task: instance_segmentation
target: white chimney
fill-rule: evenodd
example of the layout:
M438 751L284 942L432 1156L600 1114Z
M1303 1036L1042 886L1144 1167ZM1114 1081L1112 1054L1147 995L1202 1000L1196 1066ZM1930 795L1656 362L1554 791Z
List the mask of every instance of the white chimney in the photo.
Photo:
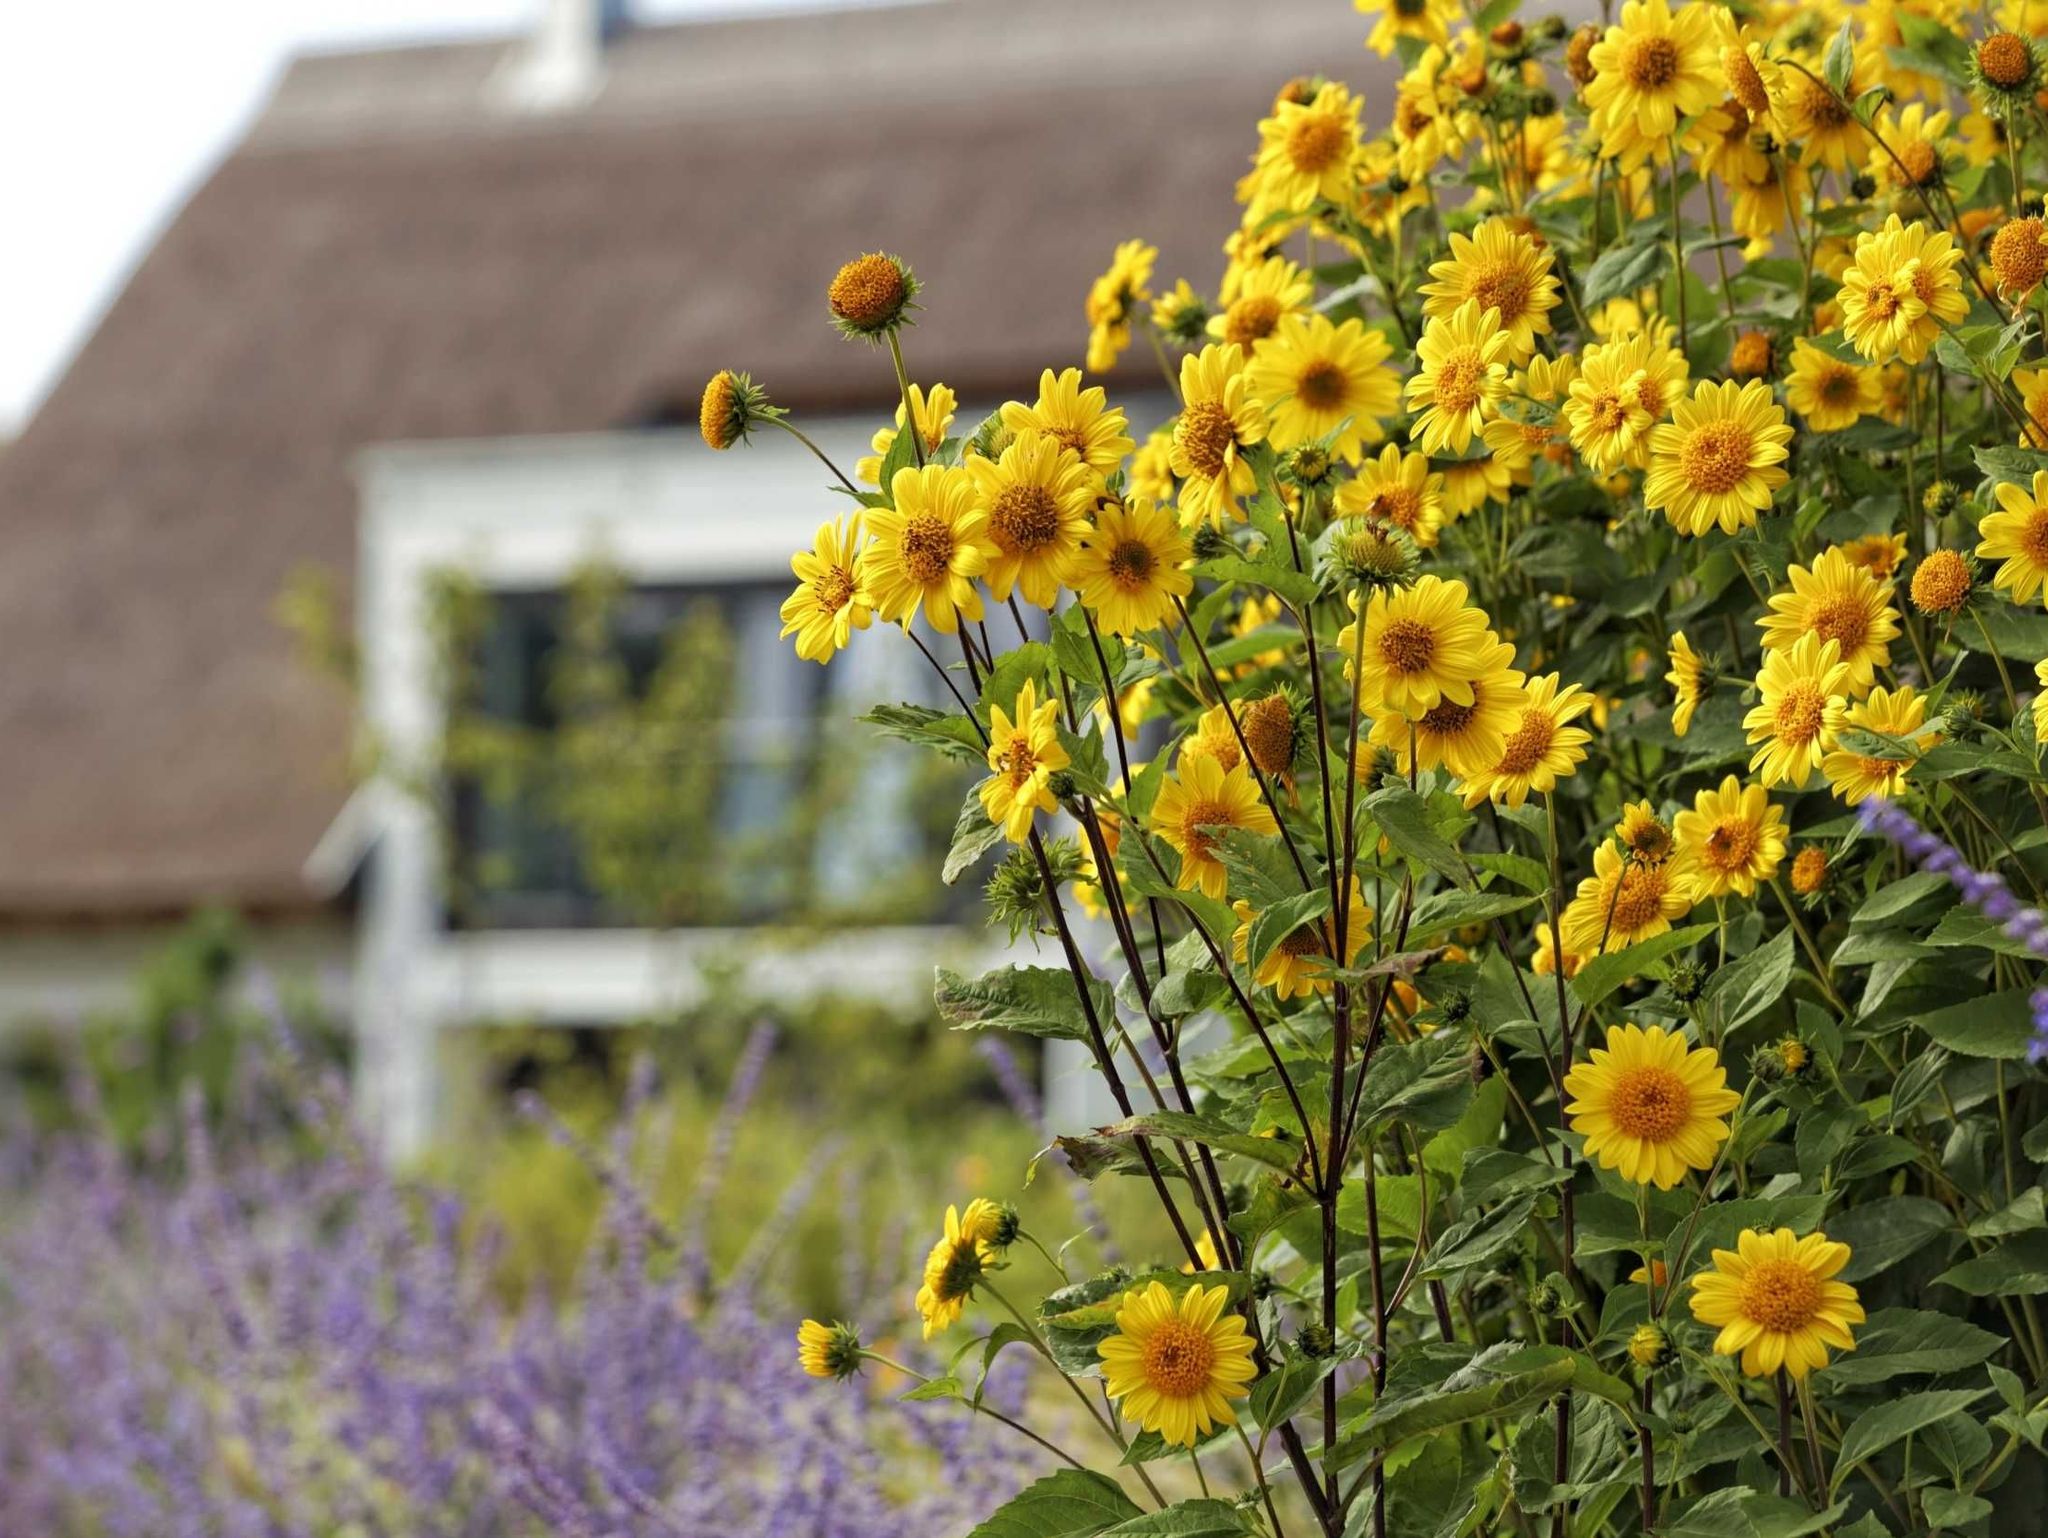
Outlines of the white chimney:
M530 112L566 111L585 105L596 95L604 78L604 50L608 37L624 24L624 6L617 0L542 0L543 12L531 35L511 56L493 83L494 94L512 109Z

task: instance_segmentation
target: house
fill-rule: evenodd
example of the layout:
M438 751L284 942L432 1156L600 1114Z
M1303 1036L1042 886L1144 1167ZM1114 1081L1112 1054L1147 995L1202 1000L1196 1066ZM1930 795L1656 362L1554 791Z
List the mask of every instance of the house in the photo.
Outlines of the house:
M316 975L359 1030L362 1098L395 1150L417 1148L434 1121L437 1033L504 1016L586 1022L631 1018L688 987L692 948L728 942L723 930L622 928L586 918L498 927L449 923L437 837L419 801L351 785L352 701L305 666L273 611L292 573L312 562L337 574L355 617L369 718L398 750L434 733L422 583L450 563L513 595L556 591L595 549L648 589L751 594L740 635L750 706L776 731L900 683L879 646L825 691L766 629L790 551L839 508L814 465L780 434L719 457L693 431L696 392L717 367L748 369L846 464L895 403L887 363L826 324L822 289L842 259L885 248L913 262L930 301L906 341L914 372L960 392L964 421L1082 354L1081 296L1117 241L1140 233L1161 247L1160 274L1213 285L1255 121L1282 80L1311 69L1350 76L1382 111L1393 77L1343 0L959 0L643 27L599 0L553 0L529 37L298 58L245 136L164 232L0 467L0 1019L74 1016L120 988L132 961L196 905L229 904L252 921L269 964ZM919 987L936 948L980 943L947 928L845 933L762 963L773 979ZM1141 347L1112 386L1135 398L1159 383Z

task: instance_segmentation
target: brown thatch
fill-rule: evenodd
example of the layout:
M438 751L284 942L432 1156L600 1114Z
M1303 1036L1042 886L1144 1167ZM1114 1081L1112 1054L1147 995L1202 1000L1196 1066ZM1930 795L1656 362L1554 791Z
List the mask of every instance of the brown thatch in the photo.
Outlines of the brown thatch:
M1080 361L1080 297L1117 239L1142 233L1162 246L1161 272L1213 284L1254 117L1293 69L1350 67L1387 82L1344 4L957 2L949 5L641 31L617 45L606 92L584 111L534 119L488 105L504 46L419 49L302 62L249 138L190 200L0 467L0 915L75 918L170 912L210 898L276 911L309 903L301 865L345 798L346 701L301 665L270 611L293 567L318 560L346 578L355 552L351 456L376 441L595 430L657 418L719 366L745 367L796 405L882 407L889 377L869 349L839 341L823 321L823 281L847 254L887 247L913 261L930 299L909 347L922 372L974 393L1026 389L1042 364Z

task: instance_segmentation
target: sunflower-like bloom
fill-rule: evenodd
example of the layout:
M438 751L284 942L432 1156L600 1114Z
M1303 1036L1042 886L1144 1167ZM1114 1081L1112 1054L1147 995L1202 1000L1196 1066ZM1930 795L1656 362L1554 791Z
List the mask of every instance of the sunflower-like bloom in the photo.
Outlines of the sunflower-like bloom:
M1139 496L1124 501L1108 500L1099 506L1094 527L1083 534L1080 548L1069 566L1068 582L1102 628L1122 637L1172 623L1175 598L1185 598L1192 588L1192 576L1184 569L1193 553L1173 511Z
M1443 477L1430 471L1428 458L1387 444L1377 459L1367 459L1354 479L1337 489L1333 505L1338 516L1370 518L1399 528L1424 549L1435 546L1444 520Z
M2035 665L2035 678L2039 687L2031 708L2036 743L2048 742L2048 657L2044 657Z
M1709 1169L1730 1131L1725 1117L1740 1103L1740 1095L1726 1087L1726 1072L1715 1049L1704 1047L1689 1050L1684 1036L1659 1028L1624 1025L1608 1029L1604 1047L1591 1048L1588 1061L1575 1064L1563 1081L1572 1128L1585 1138L1585 1151L1603 1168L1616 1170L1622 1179L1669 1190L1691 1169Z
M1017 401L1006 402L999 413L1002 423L1015 437L1037 432L1074 451L1097 485L1119 468L1135 447L1123 409L1109 406L1105 390L1099 386L1083 387L1081 370L1069 368L1055 374L1050 368L1042 371L1037 399L1029 407Z
M1770 1377L1781 1369L1795 1381L1828 1364L1828 1348L1854 1350L1853 1326L1866 1321L1855 1287L1834 1279L1852 1257L1850 1247L1817 1232L1801 1237L1783 1226L1767 1235L1748 1229L1739 1234L1737 1251L1713 1250L1713 1268L1692 1277L1691 1312L1699 1322L1719 1329L1713 1348L1720 1355L1740 1356L1742 1372L1753 1377Z
M1860 163L1869 141L1849 105L1860 92L1853 80L1841 96L1819 78L1818 60L1807 60L1811 74L1800 70L1787 71L1777 116L1788 153L1796 147L1800 164L1810 169L1819 166L1845 175Z
M1184 406L1174 426L1169 462L1173 474L1181 478L1180 511L1184 524L1206 518L1213 527L1222 527L1225 517L1242 518L1238 500L1256 487L1255 477L1243 451L1267 438L1269 417L1251 394L1244 366L1244 350L1235 344L1211 345L1181 360L1179 387Z
M1893 213L1882 230L1859 234L1839 297L1844 332L1857 351L1873 362L1886 362L1895 357L1910 365L1920 362L1945 326L1959 323L1968 313L1960 269L1964 254L1947 231L1930 232L1920 221L1907 226Z
M1626 805L1614 831L1613 837L1629 861L1639 865L1660 864L1671 857L1676 847L1672 829L1657 815L1648 799Z
M1784 782L1802 788L1838 738L1846 716L1849 666L1841 660L1839 643L1807 633L1789 649L1768 652L1756 680L1762 698L1743 718L1749 744L1757 746L1749 765L1767 788Z
M782 636L796 635L797 656L823 664L848 644L852 630L868 627L875 602L868 584L861 516L856 515L842 522L825 522L818 527L812 550L795 554L790 564L799 584L781 606Z
M1426 318L1454 315L1467 301L1497 313L1499 325L1510 334L1506 360L1517 367L1531 360L1538 336L1551 333L1549 312L1559 304L1559 281L1551 272L1554 256L1548 245L1540 245L1504 218L1495 217L1478 226L1471 237L1453 232L1449 238L1451 257L1431 264L1432 282L1422 286Z
M1820 768L1837 796L1847 805L1857 805L1873 796L1898 797L1917 757L1940 741L1939 735L1926 733L1926 699L1907 685L1891 691L1880 685L1846 712L1844 731L1865 731L1905 740L1914 746L1910 757L1863 756L1838 745L1823 757Z
M1682 632L1674 632L1670 639L1668 657L1670 669L1663 677L1673 686L1676 695L1672 715L1673 734L1682 739L1689 729L1694 714L1705 693L1707 674L1706 664Z
M1627 0L1619 19L1591 49L1588 61L1596 73L1583 92L1595 131L1614 152L1645 151L1673 137L1681 117L1696 117L1723 98L1714 7L1699 2L1682 4L1674 11L1662 0Z
M1356 11L1379 18L1367 38L1367 45L1383 57L1393 53L1399 38L1413 38L1425 44L1447 45L1450 39L1450 27L1461 15L1452 0L1355 0Z
M2009 593L2015 603L2026 604L2038 594L2048 606L2048 472L2036 471L2030 488L2010 483L2000 483L1995 490L2000 510L1987 515L1979 525L1980 542L1974 551L1978 557L2001 562L1992 579L1993 586Z
M1333 966L1331 938L1335 928L1335 915L1326 914L1316 920L1302 924L1279 940L1259 964L1254 982L1273 991L1279 1000L1312 993L1328 993L1333 985L1329 974ZM1350 966L1369 937L1373 910L1364 901L1354 875L1349 896L1341 965ZM1256 911L1250 903L1239 899L1232 907L1239 921L1233 935L1233 957L1239 966L1248 965L1248 946Z
M1595 345L1584 353L1578 377L1571 382L1562 412L1571 445L1590 470L1603 475L1618 470L1634 458L1639 444L1645 441L1656 419L1642 405L1642 389L1648 377L1644 368L1617 348Z
M1219 312L1207 318L1207 334L1220 341L1250 348L1272 335L1289 315L1306 314L1314 292L1311 276L1289 259L1275 254L1247 267L1235 280L1234 294Z
M1270 415L1269 439L1278 451L1335 436L1331 450L1351 464L1358 462L1362 443L1377 443L1386 436L1380 420L1399 408L1399 386L1394 372L1384 364L1392 349L1384 336L1354 317L1336 324L1323 314L1297 314L1285 319L1272 336L1254 350L1247 372L1250 391Z
M2027 369L2015 368L2010 377L2010 382L2019 396L2025 425L2019 440L2023 445L2035 448L2048 448L2048 368ZM2044 242L2043 255L2048 258L2048 242Z
M1239 744L1238 728L1228 706L1220 704L1204 711L1197 719L1194 731L1181 742L1180 754L1183 764L1192 757L1205 756L1214 760L1226 771L1236 768L1243 760L1243 752Z
M1445 462L1442 472L1446 520L1452 524L1489 501L1505 503L1515 479L1514 472L1509 463L1496 456Z
M1873 143L1865 169L1882 190L1910 195L1938 186L1943 178L1945 162L1949 159L1948 135L1953 119L1948 111L1932 110L1923 102L1913 102L1895 116L1889 107L1879 114L1876 135L1891 151L1890 155Z
M1069 757L1059 740L1056 727L1058 700L1038 701L1035 681L1027 679L1016 695L1012 712L1006 712L1001 705L990 705L991 738L986 757L991 775L978 786L979 799L991 822L1001 826L1008 841L1021 844L1029 839L1036 811L1055 812L1059 804L1048 786L1052 774L1069 766Z
M1363 102L1339 82L1325 82L1307 102L1281 100L1258 126L1260 142L1252 170L1239 190L1247 205L1246 224L1258 225L1274 214L1305 214L1319 200L1346 207L1355 194L1354 163L1360 148L1359 112Z
M1392 128L1397 147L1396 164L1400 175L1413 184L1421 182L1440 160L1456 156L1477 127L1473 114L1465 108L1465 97L1448 68L1449 58L1444 47L1431 44L1398 83Z
M1691 810L1680 812L1672 824L1675 842L1689 860L1700 898L1752 897L1759 883L1770 879L1782 861L1788 843L1782 810L1771 803L1763 786L1746 786L1732 773L1716 788L1699 790Z
M928 393L913 382L909 389L925 459L931 458L944 443L957 408L956 394L945 384L935 384ZM866 484L879 485L882 467L907 419L901 401L895 408L894 425L877 429L871 440L871 455L862 457L855 462L855 478Z
M1791 369L1786 381L1786 401L1814 431L1823 433L1843 430L1853 425L1861 416L1878 414L1883 398L1878 370L1842 361L1801 339L1795 344Z
M1848 668L1845 692L1857 698L1870 690L1876 669L1890 666L1890 644L1899 634L1898 613L1891 603L1891 584L1850 561L1840 547L1829 547L1809 568L1794 564L1788 570L1788 583L1768 599L1769 613L1758 620L1765 651L1787 650L1806 634L1838 643L1841 660Z
M867 521L877 540L866 553L866 571L875 609L885 621L900 621L907 629L921 608L927 621L940 633L953 633L961 616L974 621L983 615L982 599L974 584L996 553L988 534L986 517L976 506L972 478L964 468L929 465L898 470L891 483L893 507L870 510Z
M1116 1317L1117 1330L1098 1345L1107 1395L1118 1402L1123 1415L1172 1444L1190 1447L1216 1425L1230 1425L1237 1419L1230 1400L1246 1396L1257 1373L1243 1317L1225 1311L1229 1288L1191 1286L1177 1299L1157 1280L1126 1293Z
M1793 892L1803 897L1811 897L1823 890L1832 874L1829 859L1825 850L1817 844L1810 844L1801 848L1794 857L1789 874L1789 881Z
M1908 537L1901 533L1882 532L1846 540L1838 547L1849 561L1880 579L1892 577L1905 557Z
M1558 970L1558 956L1552 926L1546 921L1539 921L1535 928L1535 949L1531 962L1531 971L1540 976L1550 976ZM1567 947L1564 954L1563 975L1568 979L1576 976L1590 958Z
M1784 97L1783 69L1766 54L1763 39L1748 26L1724 33L1719 62L1731 97L1742 108L1752 127L1783 137L1778 118L1778 104Z
M1095 505L1096 483L1076 453L1058 440L1033 431L1015 438L995 461L971 455L964 465L973 482L975 507L985 518L988 537L995 549L984 576L990 592L998 602L1007 600L1014 589L1034 605L1051 607Z
M1484 773L1466 776L1464 803L1470 809L1491 798L1513 808L1521 807L1532 792L1549 793L1559 780L1576 772L1592 734L1570 723L1593 708L1594 700L1575 683L1560 690L1557 673L1533 676L1525 681L1515 722L1505 735L1500 755Z
M798 1329L799 1364L808 1375L821 1378L846 1379L858 1373L862 1362L861 1345L857 1329L844 1323L827 1324L805 1318Z
M1425 575L1409 588L1374 591L1361 618L1344 627L1336 640L1350 676L1353 656L1362 656L1362 673L1352 677L1355 694L1375 714L1394 713L1416 719L1445 700L1464 705L1474 702L1471 680L1482 673L1496 643L1484 612L1468 604L1469 591L1463 582ZM1355 628L1361 622L1365 628L1361 638Z
M1970 557L1954 549L1940 548L1931 552L1915 567L1910 586L1910 595L1915 608L1923 614L1953 615L1959 613L1968 603L1977 582L1974 564Z
M1090 327L1085 364L1091 372L1101 373L1110 370L1129 343L1132 317L1152 298L1148 285L1157 257L1157 248L1135 238L1118 244L1109 268L1093 282L1085 304L1085 316Z
M1499 312L1481 309L1477 300L1466 300L1453 314L1428 320L1416 348L1418 368L1405 387L1408 405L1421 409L1411 428L1411 438L1425 455L1462 454L1506 393L1511 334L1501 328Z
M1624 857L1612 842L1603 842L1594 851L1594 874L1581 880L1561 919L1562 934L1569 950L1594 956L1615 952L1668 931L1674 921L1689 912L1698 895L1690 861L1679 855L1651 864Z
M2022 216L2008 221L2000 226L1989 242L1987 254L1995 283L2000 292L2013 299L2024 299L2034 291L2048 274L2048 223L2035 216Z
M1238 828L1264 837L1278 834L1278 822L1260 799L1259 788L1242 762L1227 769L1209 754L1183 755L1175 776L1162 784L1149 817L1150 826L1181 856L1177 886L1183 890L1199 889L1212 899L1222 899L1227 893L1227 871L1214 851L1220 828Z
M1405 776L1410 770L1411 747L1416 766L1427 769L1444 767L1460 780L1469 782L1488 775L1501 758L1507 737L1518 725L1525 702L1523 674L1511 666L1514 648L1487 631L1479 670L1468 680L1472 699L1467 704L1446 698L1414 720L1397 714L1382 714L1374 719L1369 738L1371 745L1392 754L1397 771Z
M1664 511L1674 529L1698 537L1717 525L1731 535L1752 524L1790 477L1783 466L1793 432L1764 382L1753 380L1747 383L1701 381L1690 400L1675 404L1672 422L1654 428L1650 436L1651 461L1644 487L1645 508Z
M927 1256L915 1304L923 1323L923 1335L927 1341L957 1322L989 1262L997 1257L992 1223L1001 1213L994 1203L978 1198L969 1203L965 1216L950 1204L945 1213L944 1232Z

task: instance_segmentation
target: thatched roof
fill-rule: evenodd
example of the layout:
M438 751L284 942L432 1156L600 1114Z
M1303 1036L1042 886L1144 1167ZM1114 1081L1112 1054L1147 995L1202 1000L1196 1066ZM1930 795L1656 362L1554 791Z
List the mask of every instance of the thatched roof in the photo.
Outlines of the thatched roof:
M1161 272L1212 285L1255 118L1286 75L1314 67L1362 78L1383 112L1389 71L1361 49L1362 25L1341 0L1243 6L1240 0L954 0L947 4L636 30L611 47L603 93L578 111L535 117L504 109L494 87L512 44L419 48L299 60L262 119L178 215L0 467L0 918L71 920L176 912L204 899L281 912L313 903L301 866L346 797L347 702L299 663L271 608L294 567L317 560L347 579L355 555L353 454L376 441L592 431L660 418L718 366L746 367L786 401L819 408L886 407L887 370L823 324L822 285L840 259L879 246L912 260L931 301L909 343L920 372L977 393L1026 389L1042 364L1080 361L1080 296L1116 241L1140 233L1162 246Z

